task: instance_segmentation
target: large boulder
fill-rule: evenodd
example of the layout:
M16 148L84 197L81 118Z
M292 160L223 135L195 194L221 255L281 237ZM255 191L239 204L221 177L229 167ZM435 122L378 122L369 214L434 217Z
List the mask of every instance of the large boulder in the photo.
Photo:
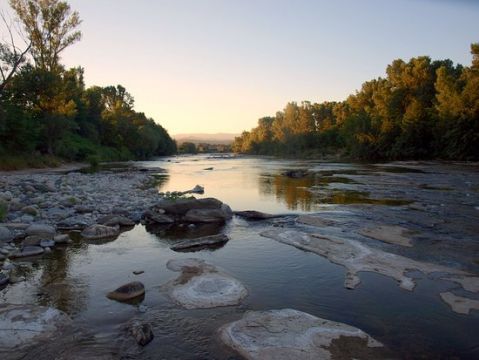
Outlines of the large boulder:
M81 232L81 236L87 239L93 240L114 237L118 236L120 232L119 231L118 227L111 227L103 225L97 224L90 226L85 229Z
M17 350L24 347L35 346L35 345L54 340L57 336L61 336L61 330L70 324L71 320L65 313L53 308L38 306L26 305L0 304L0 352L14 349Z
M43 224L31 224L24 232L28 235L36 235L41 236L47 238L53 238L55 234L56 231L54 227L49 225Z
M388 357L382 344L358 328L341 323L319 318L303 312L291 309L281 309L283 310L253 311L245 313L242 319L223 326L219 331L221 340L228 346L235 350L246 359L270 360L277 359L289 360L346 359L362 358L369 359L383 359Z
M163 209L166 214L171 214L176 216L180 216L184 215L189 211L195 209L220 209L223 204L222 202L216 199L212 198L206 198L204 199L190 199L168 200L163 200L154 206L154 208Z
M182 219L182 220L186 222L197 223L222 223L232 218L232 212L229 206L223 204L220 208L216 209L193 209L188 211Z
M205 308L212 308L216 307L238 305L247 294L247 290L241 282L225 273L214 266L198 259L181 259L177 260L170 260L167 264L167 268L173 271L178 271L182 273L178 278L170 282L164 286L168 291L171 298L177 303L188 309Z

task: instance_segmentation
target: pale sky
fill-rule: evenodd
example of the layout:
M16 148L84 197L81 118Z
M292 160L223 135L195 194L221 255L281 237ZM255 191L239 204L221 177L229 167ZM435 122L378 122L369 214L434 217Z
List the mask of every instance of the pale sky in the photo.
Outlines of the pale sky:
M64 51L62 62L68 66L84 66L87 85L123 85L135 97L135 110L144 112L165 127L171 134L182 133L240 132L255 126L259 117L273 115L289 101L309 100L316 102L327 100L342 100L359 88L364 81L383 75L386 65L396 58L408 59L413 56L428 55L435 59L449 58L463 64L470 64L469 45L479 41L479 1L427 0L337 0L333 1L303 0L68 0L74 10L78 10L82 19L83 40ZM0 0L3 8L8 0Z

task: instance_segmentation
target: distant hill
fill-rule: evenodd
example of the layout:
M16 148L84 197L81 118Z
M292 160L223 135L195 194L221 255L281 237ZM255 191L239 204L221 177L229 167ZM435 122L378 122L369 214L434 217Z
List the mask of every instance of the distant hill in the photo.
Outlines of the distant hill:
M234 138L241 134L227 133L215 133L211 134L205 133L194 133L190 134L177 134L172 137L180 144L186 142L191 142L197 144L201 143L212 144L221 144L228 145L232 144Z

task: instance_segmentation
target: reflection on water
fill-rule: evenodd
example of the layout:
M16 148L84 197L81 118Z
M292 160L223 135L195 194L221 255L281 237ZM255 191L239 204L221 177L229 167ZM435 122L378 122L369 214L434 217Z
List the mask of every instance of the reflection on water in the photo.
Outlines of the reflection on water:
M274 196L278 202L286 202L288 210L300 210L306 212L311 211L314 198L312 192L308 189L316 184L315 177L309 175L302 178L292 178L279 174L277 175L263 175L259 177L259 189L262 195L270 196Z
M65 347L64 358L87 358L97 355L111 355L115 358L155 359L159 356L170 359L237 359L237 355L219 344L216 332L221 325L241 317L245 310L292 308L359 327L390 347L401 358L415 359L458 358L479 358L479 336L474 330L479 327L479 313L466 316L453 313L439 298L438 292L458 289L457 284L420 277L414 292L402 291L392 279L372 273L361 274L362 285L353 291L344 288L344 269L323 258L259 236L262 231L272 226L293 226L292 215L282 223L271 221L248 222L235 216L227 225L177 226L138 226L104 242L86 242L74 235L74 244L55 248L52 253L31 261L15 261L26 264L14 270L16 276L24 280L0 290L0 302L37 304L57 307L73 316L75 324L87 330L86 334L77 334ZM448 175L439 177L423 172L394 169L391 173L375 166L251 158L222 160L198 156L175 158L171 161L143 162L142 166L165 167L168 173L157 178L160 191L185 191L199 184L205 187L204 197L217 197L236 210L256 210L273 213L298 213L321 210L343 226L338 231L353 232L361 227L395 220L422 232L412 248L400 249L368 240L375 246L423 261L445 261L475 273L479 272L477 236L478 193L470 190L479 180L473 171L450 167L436 169L430 165L426 170ZM250 293L241 306L208 310L184 310L172 303L160 286L178 276L165 267L169 259L197 257L224 269L246 285ZM171 251L170 246L178 241L219 233L226 233L231 239L226 245L213 251L182 253ZM107 293L130 281L140 281L145 285L144 314L139 307L106 299ZM124 327L135 317L152 323L155 339L145 348L139 348ZM55 350L40 347L24 358L37 360L52 358ZM285 169L312 169L306 177L294 179L281 175ZM412 200L421 205L415 209L404 206L405 200ZM348 206L355 203L368 204L368 207ZM133 271L145 271L140 276ZM213 166L213 171L202 170Z

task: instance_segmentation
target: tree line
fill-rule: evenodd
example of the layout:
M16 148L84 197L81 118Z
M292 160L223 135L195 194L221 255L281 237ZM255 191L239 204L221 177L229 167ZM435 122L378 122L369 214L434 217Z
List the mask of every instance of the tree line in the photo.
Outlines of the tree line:
M313 103L306 101L300 103L292 102L274 116L260 118L257 126L250 131L245 131L234 140L233 151L241 153L272 155L307 156L312 157L337 154L364 160L434 159L479 160L479 43L471 44L472 64L468 67L454 64L450 59L432 61L428 56L415 57L406 62L400 59L394 61L386 68L386 77L365 82L359 91L340 102Z
M45 154L52 155L71 160L81 161L90 159L107 160L145 159L152 156L176 153L176 144L165 129L143 113L134 110L134 99L122 85L85 88L83 67L67 69L60 63L60 56L65 49L81 39L81 33L78 29L81 22L78 12L72 10L67 2L58 0L10 0L10 5L15 16L13 20L1 13L5 37L0 38L0 156L19 155L27 156Z

